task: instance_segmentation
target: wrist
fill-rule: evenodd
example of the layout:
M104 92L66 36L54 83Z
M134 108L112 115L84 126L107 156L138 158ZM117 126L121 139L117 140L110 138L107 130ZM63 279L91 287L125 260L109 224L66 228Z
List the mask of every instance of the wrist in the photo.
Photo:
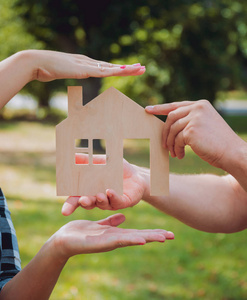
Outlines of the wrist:
M146 199L148 199L150 195L150 170L145 168L136 166L137 170L138 173L141 179L142 184L143 188L143 194L142 199L146 201Z
M41 249L41 250L45 252L45 255L49 256L50 260L54 263L60 265L65 265L69 258L69 256L65 254L65 251L63 251L63 243L61 238L55 233L55 234L51 236L43 246Z
M229 153L229 158L228 163L226 163L224 168L223 169L230 174L241 184L243 188L247 191L247 143L241 139L239 137L239 142L238 144L234 144L234 151L233 151Z
M239 136L238 139L233 143L231 148L228 148L227 152L222 160L221 168L232 175L239 172L241 173L246 171L247 165L247 142L243 141Z
M38 50L23 50L14 54L15 58L19 64L20 65L25 69L26 77L26 81L29 82L37 79L37 69L38 69L36 65L38 60L37 59L37 54Z

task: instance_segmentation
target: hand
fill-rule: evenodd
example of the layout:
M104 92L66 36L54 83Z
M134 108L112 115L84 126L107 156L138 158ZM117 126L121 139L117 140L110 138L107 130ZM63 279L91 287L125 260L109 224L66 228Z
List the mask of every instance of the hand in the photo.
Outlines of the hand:
M149 113L160 115L167 115L167 120L166 120L163 132L163 146L169 149L172 157L183 158L185 154L185 146L189 145L198 156L212 165L220 168L225 169L234 148L239 146L242 141L228 125L207 100L200 100L198 101L187 101L160 105L152 106L148 106L145 110Z
M69 54L61 52L42 50L24 50L13 55L0 62L0 84L1 88L0 109L29 82L33 80L38 80L44 82L51 81L57 79L82 79L90 77L124 76L135 75L142 75L145 71L145 66L141 66L139 63L132 65L123 66L104 62L92 59L86 56L77 54Z
M32 58L34 68L33 69L33 75L34 79L44 82L51 81L57 79L65 79L67 78L82 79L90 77L98 77L119 76L140 75L145 72L145 67L138 63L133 65L123 65L113 64L102 61L92 59L84 55L63 53L63 52L50 51L40 50L26 50L27 54Z
M63 215L70 215L77 207L81 206L88 210L97 207L104 210L116 210L125 208L133 206L137 204L142 198L145 192L149 178L149 171L134 165L129 164L126 160L123 160L123 169L124 173L123 178L123 195L121 196L117 195L114 190L110 189L106 190L106 194L102 193L93 196L69 197L64 204L62 210ZM88 162L88 156L85 154L79 154L76 158L76 162L82 164ZM95 164L99 163L101 164L105 162L105 156L95 155L93 157L93 163Z
M157 241L158 242L163 242L167 239L174 239L174 233L160 229L150 230L122 229L116 227L125 221L125 216L122 214L116 214L99 221L93 221L79 220L70 222L61 228L47 241L53 244L52 250L54 251L53 255L57 258L66 260L71 256L79 254L104 252L113 250L117 248L136 245L144 245L145 243Z

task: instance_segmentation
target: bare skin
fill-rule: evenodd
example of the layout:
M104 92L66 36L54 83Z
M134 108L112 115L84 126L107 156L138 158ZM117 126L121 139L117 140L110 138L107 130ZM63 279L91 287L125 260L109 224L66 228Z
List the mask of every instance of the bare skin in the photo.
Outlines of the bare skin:
M164 243L166 239L174 239L173 233L161 229L153 230L146 230L124 229L116 227L125 221L125 217L121 214L115 214L105 219L98 221L77 220L68 223L58 230L44 245L35 257L31 260L29 264L8 282L3 288L0 295L0 299L19 300L33 299L38 300L44 300L49 299L51 293L63 268L70 257L75 255L110 251L117 248L138 245L143 245L147 243L156 241Z
M0 82L1 88L0 109L30 81L37 80L42 82L46 82L58 79L64 79L68 78L77 79L82 79L90 77L128 76L134 76L143 74L145 71L145 67L139 64L129 65L117 65L97 60L92 59L86 56L77 54L70 54L61 52L40 50L25 50L15 54L0 62Z
M106 190L105 194L68 198L62 210L63 214L69 214L79 206L89 210L98 207L102 209L116 210L135 205L142 199L169 215L173 216L188 225L199 230L211 232L236 232L247 228L247 143L240 138L226 123L206 99L194 102L189 101L146 107L146 112L154 114L167 115L163 133L163 146L169 150L172 157L183 158L185 154L184 147L189 146L200 157L208 163L229 173L223 177L210 174L192 175L170 175L170 196L150 197L150 175L149 170L132 165L124 161L124 191L123 195L118 195L112 190Z

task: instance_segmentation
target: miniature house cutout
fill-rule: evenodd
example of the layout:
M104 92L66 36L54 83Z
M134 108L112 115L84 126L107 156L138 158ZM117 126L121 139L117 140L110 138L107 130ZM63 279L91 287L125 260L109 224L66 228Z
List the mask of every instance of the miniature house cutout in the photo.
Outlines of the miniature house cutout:
M114 189L119 195L123 195L123 139L150 139L150 194L158 196L169 194L169 160L168 151L162 147L162 131L164 123L156 117L145 112L144 108L139 105L116 89L112 87L108 89L84 106L82 99L82 87L77 86L75 87L68 87L68 117L56 126L56 164L57 196L70 196L95 195L101 192L105 193L106 189ZM94 153L93 142L96 139L104 140L106 147L105 159L96 159ZM83 146L80 146L79 140L83 140Z

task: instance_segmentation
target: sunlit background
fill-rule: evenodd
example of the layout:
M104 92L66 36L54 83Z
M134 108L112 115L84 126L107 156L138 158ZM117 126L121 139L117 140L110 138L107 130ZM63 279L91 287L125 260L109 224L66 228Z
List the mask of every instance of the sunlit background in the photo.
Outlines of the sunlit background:
M89 219L94 220L108 216L112 212L99 210L87 211L79 209L70 217L63 217L60 212L64 198L56 196L55 167L55 126L67 115L67 100L66 89L68 85L84 85L84 100L87 102L112 85L141 105L154 104L183 100L208 99L218 110L230 125L243 139L247 140L247 2L231 0L219 1L166 0L123 1L105 0L100 1L58 0L33 1L29 0L0 0L0 60L23 49L47 49L84 54L96 59L126 64L139 62L146 67L146 73L139 77L74 80L62 80L49 83L34 82L29 84L0 111L0 182L11 210L18 237L23 267L27 264L47 239L61 226L72 219ZM247 299L246 232L228 235L224 234L210 234L196 231L142 202L135 207L122 211L126 216L124 227L143 228L162 228L174 231L176 239L162 244L154 244L117 250L111 253L87 255L71 258L62 273L51 299L127 300L162 299ZM225 174L219 170L211 167L194 155L188 148L184 160L170 159L170 172L185 173L206 173ZM149 152L148 141L128 140L125 145L125 158L136 164L148 166Z

